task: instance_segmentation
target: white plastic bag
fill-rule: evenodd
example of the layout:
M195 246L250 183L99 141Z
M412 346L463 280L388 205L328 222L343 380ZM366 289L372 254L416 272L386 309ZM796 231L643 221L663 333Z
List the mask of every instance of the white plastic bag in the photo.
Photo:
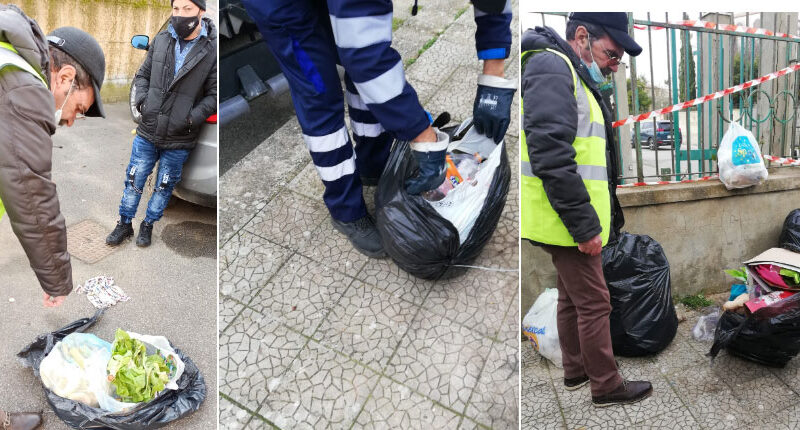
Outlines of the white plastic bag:
M474 181L465 181L459 184L453 189L440 201L430 201L431 206L443 217L452 223L457 230L461 245L466 240L478 217L486 201L494 174L500 164L504 140L497 145L489 138L478 133L473 126L463 138L455 143L448 151L461 148L465 144L473 147L478 146L486 148L489 143L493 149L486 160L480 164L477 172L474 176Z
M558 293L557 289L549 288L542 293L527 313L523 320L523 332L531 341L535 349L543 356L548 359L561 369L562 365L562 354L558 336L557 323L557 309Z
M93 407L98 407L101 398L108 397L109 390L106 375L106 367L111 355L111 344L91 334L74 333L65 337L62 341L58 342L47 356L42 360L39 371L43 384L57 395L72 400L80 402Z
M720 309L716 309L707 315L700 317L692 332L694 339L701 341L713 341L714 339L716 327L720 317Z
M763 160L758 143L752 133L737 123L733 121L724 135L718 150L718 164L720 180L728 189L744 188L759 184L767 178L768 173Z

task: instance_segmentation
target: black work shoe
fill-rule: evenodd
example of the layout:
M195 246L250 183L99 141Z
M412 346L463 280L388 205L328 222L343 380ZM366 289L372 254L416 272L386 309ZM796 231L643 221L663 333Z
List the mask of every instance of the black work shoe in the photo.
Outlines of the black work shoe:
M122 221L118 221L116 226L114 230L107 236L106 241L107 245L115 246L119 245L122 241L128 238L133 236L134 232L133 228L131 223L123 223Z
M573 391L578 389L588 384L590 380L588 376L584 375L579 377L573 378L564 378L565 389L569 391Z
M619 387L607 394L599 396L592 396L592 402L595 407L604 407L614 405L635 403L649 397L652 393L652 386L650 382L646 381L629 381L623 380Z
M148 247L151 243L151 237L153 228L153 224L150 224L143 220L140 226L140 231L136 241L136 245L140 247Z
M331 218L331 222L334 228L341 233L347 236L354 248L363 254L373 258L383 258L387 255L383 248L381 239L376 229L374 221L369 214L355 221L347 223Z

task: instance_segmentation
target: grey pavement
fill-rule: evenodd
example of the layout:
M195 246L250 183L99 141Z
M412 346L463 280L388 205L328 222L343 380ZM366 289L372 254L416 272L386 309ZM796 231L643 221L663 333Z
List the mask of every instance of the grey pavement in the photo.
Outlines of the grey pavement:
M207 399L198 412L166 429L213 428L216 422L216 255L208 253L208 245L216 242L216 214L214 209L201 208L173 198L162 219L155 225L153 246L139 250L131 240L123 244L111 254L91 265L72 256L73 280L76 285L97 275L111 275L132 300L111 307L90 332L111 341L117 328L148 334L164 335L196 363L205 379L208 391ZM47 309L42 306L42 292L25 255L12 231L6 215L0 223L0 271L3 275L3 287L0 296L0 334L4 351L0 358L3 375L0 385L0 408L14 410L45 410L44 430L68 429L53 413L45 400L41 384L30 369L22 367L16 360L15 354L39 335L59 328L75 320L92 315L95 310L84 295L71 294L60 308ZM68 228L84 220L94 221L102 227L102 237L113 229L122 192L125 167L129 159L134 126L127 111L127 103L106 105L107 119L84 119L72 128L60 128L54 137L53 178L57 185L61 206ZM133 228L137 231L147 203L143 199ZM83 239L69 235L70 247ZM167 246L162 239L162 233L171 244Z
M304 145L296 118L290 119L220 178L220 423L222 429L301 428L518 428L518 337L518 274L472 270L458 278L441 282L424 281L407 274L389 260L371 260L354 251L347 240L333 229L321 197L323 188ZM448 110L456 121L470 117L479 65L475 55L473 14L467 1L443 0L424 2L417 17L410 17L411 1L394 1L396 30L393 44L408 63L429 39L439 38L405 70L424 106L434 114ZM516 268L518 264L518 208L516 168L507 203L497 230L475 264L482 266ZM518 127L511 126L506 137L511 165L518 165ZM517 79L516 38L507 69L508 78ZM374 187L364 188L368 208L373 209ZM512 124L517 124L518 107L512 106Z
M768 368L721 352L713 362L705 355L711 347L711 342L700 342L691 336L692 329L702 314L689 310L686 321L680 323L676 337L666 349L653 357L639 358L617 357L623 377L627 379L652 381L654 389L652 396L636 404L598 408L591 405L591 396L588 386L575 391L565 391L563 384L563 371L539 355L528 341L522 343L521 398L521 429L721 429L800 429L800 360L794 358L782 369Z

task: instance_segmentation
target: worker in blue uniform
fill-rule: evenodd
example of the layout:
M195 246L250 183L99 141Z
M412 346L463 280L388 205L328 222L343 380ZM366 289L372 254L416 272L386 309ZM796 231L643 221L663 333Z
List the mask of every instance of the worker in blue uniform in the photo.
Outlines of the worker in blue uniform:
M329 210L334 228L346 235L355 248L367 256L379 258L386 255L372 217L366 210L361 185L376 185L386 162L394 139L409 141L420 168L418 175L405 181L407 192L417 194L438 187L444 180L448 136L432 127L430 117L421 105L414 88L406 81L401 56L391 47L393 2L386 0L277 0L272 1L244 0L244 5L276 58L289 84L299 124L314 164L326 188L322 198ZM489 1L474 0L473 5L477 29L475 35L478 59L483 61L483 74L478 76L473 115L476 129L499 142L509 126L510 107L517 84L503 77L504 60L509 57L511 41L511 0ZM344 99L347 103L354 146L344 120ZM343 93L336 65L341 64L345 71L345 89Z

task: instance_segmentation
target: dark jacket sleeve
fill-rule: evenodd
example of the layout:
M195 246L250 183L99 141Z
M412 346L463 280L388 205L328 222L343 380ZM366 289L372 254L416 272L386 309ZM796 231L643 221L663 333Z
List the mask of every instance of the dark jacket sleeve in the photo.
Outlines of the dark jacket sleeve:
M149 89L152 61L155 39L154 40L147 52L145 60L138 70L134 78L134 82L136 98L135 104L140 113L143 111L142 107L142 103L146 100Z
M496 59L504 59L509 57L512 38L511 30L512 12L511 0L473 0L474 18L476 25L475 39L477 55L479 60Z
M210 116L217 112L217 63L215 61L203 85L203 96L193 108L190 113L193 128L201 124ZM216 55L216 50L214 50L212 55Z
M590 197L577 170L575 159L576 153L572 145L577 131L577 103L574 96L574 83L570 69L565 62L554 54L545 52L531 57L526 65L522 80L524 115L523 124L533 173L542 180L545 192L552 207L556 211L574 240L579 243L584 242L601 233L602 228L595 210L590 204Z
M72 291L72 272L64 218L61 212L55 183L51 180L52 151L53 147L51 136L55 130L53 98L51 93L31 76L24 72L11 72L3 78L5 83L12 79L11 74L22 84L10 86L0 99L0 190L0 194L13 230L24 250L43 290L52 296L66 296Z

